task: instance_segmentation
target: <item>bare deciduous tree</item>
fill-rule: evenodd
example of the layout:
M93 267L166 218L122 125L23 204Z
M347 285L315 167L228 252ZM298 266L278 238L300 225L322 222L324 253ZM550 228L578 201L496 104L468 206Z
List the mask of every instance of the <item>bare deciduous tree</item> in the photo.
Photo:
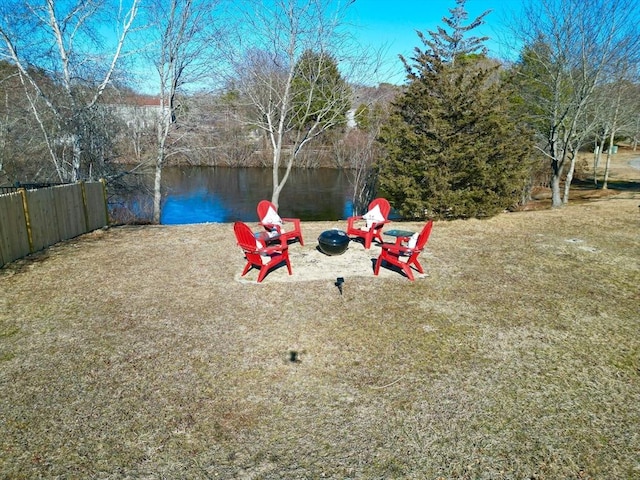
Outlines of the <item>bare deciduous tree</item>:
M631 145L634 152L637 151L637 147L640 140L640 85L636 84L631 94L630 101L633 108L633 112L630 122L628 133L631 139Z
M585 129L584 117L589 104L593 101L595 89L605 81L622 57L638 59L640 35L638 31L640 6L637 0L533 0L526 5L520 21L514 21L514 35L525 47L528 64L519 69L521 92L536 118L532 120L541 138L539 149L549 158L551 169L552 206L558 207L567 202L578 150L584 143L591 132ZM560 186L563 178L565 182L564 195Z
M184 140L190 131L187 119L187 109L181 96L189 85L196 86L205 79L211 77L211 61L219 33L215 15L220 2L216 0L154 0L147 5L146 15L148 22L148 26L138 40L145 43L144 55L156 74L155 80L159 94L160 103L156 134L156 147L154 184L153 221L159 224L161 213L161 186L162 170L168 157L182 153L188 148Z
M378 140L382 124L388 120L390 98L384 98L387 87L391 87L391 91L386 94L390 97L395 96L397 88L392 86L374 88L361 88L363 103L360 104L354 113L354 125L334 142L333 148L338 167L344 168L352 186L351 205L353 215L360 215L364 213L376 194L375 187L377 178L377 174L375 166L382 153Z
M607 97L607 103L609 107L608 114L605 118L609 127L608 148L602 186L603 190L608 188L608 181L611 161L611 157L614 152L614 144L617 135L623 132L627 132L631 131L635 116L637 115L637 105L634 101L634 94L637 90L638 86L638 72L635 60L630 63L629 57L621 57L618 62L614 67L609 83L605 86L605 90L610 94ZM594 170L594 177L596 173Z
M133 25L138 9L138 0L119 3L113 18L113 3L103 0L58 1L54 0L32 1L12 0L3 4L0 20L0 56L16 66L33 114L41 130L58 177L62 181L78 181L82 175L82 162L85 127L84 123L111 81L124 48L125 41ZM105 39L100 34L109 30L113 36Z
M234 86L252 108L253 116L244 120L256 130L266 136L271 159L273 191L271 200L277 206L280 194L301 151L323 132L346 123L344 104L351 96L349 82L356 74L356 69L370 63L356 56L351 34L343 22L345 10L353 1L343 3L327 0L249 0L242 3L243 28L238 30L239 35L227 52ZM332 83L331 88L325 88L324 82L336 63L343 80ZM299 68L305 60L305 56L316 61L312 68ZM295 88L298 80L305 88Z

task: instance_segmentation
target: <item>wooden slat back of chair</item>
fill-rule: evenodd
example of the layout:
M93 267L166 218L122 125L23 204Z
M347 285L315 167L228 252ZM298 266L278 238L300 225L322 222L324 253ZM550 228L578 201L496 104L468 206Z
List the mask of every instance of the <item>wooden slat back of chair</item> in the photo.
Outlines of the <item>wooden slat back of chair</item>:
M369 205L368 210L370 211L377 206L385 220L388 220L389 215L391 210L390 203L384 198L380 197L373 200Z
M274 211L278 211L277 210L271 201L263 200L258 203L257 207L257 211L260 223L261 222L267 214L270 207L274 209Z
M257 252L258 248L257 247L256 240L252 231L249 226L241 222L234 222L234 231L238 245L246 252Z
M433 224L433 220L429 220L423 228L417 240L415 249L418 251L422 251L426 244L430 236L432 230Z

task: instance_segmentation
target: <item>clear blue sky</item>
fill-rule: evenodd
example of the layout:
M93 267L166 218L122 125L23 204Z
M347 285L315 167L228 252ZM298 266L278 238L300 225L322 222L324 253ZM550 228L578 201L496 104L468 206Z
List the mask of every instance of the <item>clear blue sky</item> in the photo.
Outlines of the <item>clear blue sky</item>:
M415 47L423 47L416 33L416 29L427 35L429 30L434 30L439 26L444 25L442 18L452 15L449 10L456 7L456 0L357 0L347 8L346 22L354 26L353 32L362 47L374 51L384 51L383 66L376 74L366 73L367 78L362 80L365 84L376 85L383 82L400 84L405 82L405 70L397 55L401 54L408 59L412 57ZM471 35L490 37L486 44L491 55L500 58L515 58L518 52L504 53L498 40L501 34L505 33L505 23L521 5L524 0L467 0L465 5L468 15L466 25L487 10L492 10L485 18L485 24L472 31ZM144 91L156 92L155 76L147 90L142 84L138 87ZM349 0L337 0L343 7Z
M390 77L389 82L400 83L404 78L404 71L397 54L402 54L407 58L411 57L415 47L422 45L415 31L420 30L426 35L429 30L435 30L439 25L443 25L442 18L451 16L449 10L456 7L456 0L356 0L348 9L349 21L357 25L357 36L362 44L375 49L384 48L386 52L385 61ZM503 58L507 55L513 58L513 52L510 56L501 49L499 37L505 33L505 23L521 5L521 0L467 0L465 5L468 15L466 25L487 10L492 10L485 18L485 24L473 31L473 35L491 37L487 44L492 56Z

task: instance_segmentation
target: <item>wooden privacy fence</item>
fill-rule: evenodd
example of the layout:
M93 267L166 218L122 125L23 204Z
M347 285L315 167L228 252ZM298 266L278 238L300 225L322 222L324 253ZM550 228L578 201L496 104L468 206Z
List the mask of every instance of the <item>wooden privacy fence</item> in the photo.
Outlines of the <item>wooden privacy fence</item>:
M108 225L108 215L105 182L84 182L34 190L21 189L17 192L0 195L0 267L8 263L61 241L66 240Z

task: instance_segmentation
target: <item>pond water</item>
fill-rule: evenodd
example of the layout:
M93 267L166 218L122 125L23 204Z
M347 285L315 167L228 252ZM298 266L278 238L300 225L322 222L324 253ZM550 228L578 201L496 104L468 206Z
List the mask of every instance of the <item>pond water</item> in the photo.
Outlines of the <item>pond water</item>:
M263 168L187 167L174 168L169 167L163 170L162 184L163 194L161 217L161 224L178 224L243 221L248 222L257 221L256 205L261 200L271 198L272 186L271 170ZM301 169L292 171L289 179L280 195L279 212L282 217L295 217L305 221L323 221L344 219L353 214L352 197L353 188L346 172L335 169ZM152 202L150 197L135 196L126 200L129 209L141 220L149 220Z

